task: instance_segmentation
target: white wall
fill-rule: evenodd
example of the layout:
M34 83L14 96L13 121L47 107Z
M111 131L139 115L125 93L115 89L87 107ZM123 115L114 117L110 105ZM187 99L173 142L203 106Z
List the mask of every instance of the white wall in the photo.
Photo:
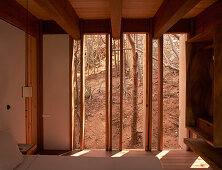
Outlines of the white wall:
M25 33L19 29L9 24L2 20L0 20L0 129L6 129L10 128L18 143L25 143L26 139L25 132L25 100L22 96L22 88L25 84ZM11 106L11 110L6 110L7 105Z
M70 140L69 135L70 130L69 111L69 35L44 35L43 38L43 114L44 118L43 120L44 134L43 139L44 137L44 149L49 149L64 150L69 149L69 144Z

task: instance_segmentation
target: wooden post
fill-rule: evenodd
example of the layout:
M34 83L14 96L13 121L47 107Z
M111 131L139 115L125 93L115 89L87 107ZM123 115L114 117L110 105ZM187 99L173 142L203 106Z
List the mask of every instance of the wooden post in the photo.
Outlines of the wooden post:
M161 36L158 40L158 150L161 151L163 150L163 36Z
M39 33L38 44L38 48L37 67L37 84L38 88L37 89L37 104L38 102L37 109L37 122L38 120L37 127L38 131L37 132L37 147L38 151L39 151L43 150L44 146L43 145L43 116L42 118L43 112L43 42L42 25L42 21L40 21L39 24Z
M123 113L123 35L121 32L120 43L120 129L119 144L119 150L122 150L122 133L123 119L122 121Z
M109 148L109 36L110 35L106 34L106 113L105 117L106 123L106 149L108 152Z
M69 107L70 115L70 150L73 150L74 148L74 110L72 106L72 102L74 99L73 86L72 82L73 78L72 70L73 70L72 64L73 62L73 39L70 35L69 40L69 103L70 109Z
M110 35L109 47L110 49L110 61L109 59L110 65L110 97L109 110L110 108L109 113L109 150L112 151L112 36Z
M191 21L191 25L190 32L191 33L187 34L187 40L188 40L194 36L195 34L195 29L194 24L195 26L195 21L193 18ZM190 56L191 55L186 53L186 108L187 106L187 90L188 92L187 87L188 89L187 82L187 78L188 74L187 76L188 69L188 65L190 58L189 58ZM187 138L193 138L193 132L191 130L187 129ZM186 150L189 151L190 149L186 144ZM185 48L186 50L187 53L187 43ZM186 109L185 107L185 112L187 115Z
M147 151L151 151L152 147L151 148L152 138L152 21L150 21L150 31L147 35L146 33L146 89L147 87L146 92L146 114L145 123L146 121L145 130L145 150Z
M84 130L85 114L85 63L84 46L84 36L85 35L81 34L80 51L81 55L80 64L80 84L81 82L80 93L81 106L80 111L80 150L83 150L84 148Z

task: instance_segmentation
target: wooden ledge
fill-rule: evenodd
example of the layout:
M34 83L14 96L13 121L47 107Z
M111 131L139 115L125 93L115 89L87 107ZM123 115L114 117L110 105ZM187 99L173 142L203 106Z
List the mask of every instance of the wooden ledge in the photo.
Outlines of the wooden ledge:
M214 169L222 169L222 148L215 148L210 145L203 140L199 138L193 139L189 138L185 138L184 141L185 144L195 153L201 157L205 161Z

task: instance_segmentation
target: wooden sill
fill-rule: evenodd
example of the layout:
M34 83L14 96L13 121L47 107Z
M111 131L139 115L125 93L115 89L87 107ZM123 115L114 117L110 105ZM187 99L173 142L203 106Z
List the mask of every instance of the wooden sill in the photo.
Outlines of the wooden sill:
M211 136L207 134L200 129L196 127L187 126L187 128L196 134L205 141L212 146L214 146L213 143L213 136Z

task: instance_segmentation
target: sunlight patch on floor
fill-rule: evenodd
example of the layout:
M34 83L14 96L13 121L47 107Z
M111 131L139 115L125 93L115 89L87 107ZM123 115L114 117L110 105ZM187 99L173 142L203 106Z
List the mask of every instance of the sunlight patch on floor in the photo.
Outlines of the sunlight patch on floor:
M130 151L128 150L125 150L121 151L111 156L112 157L120 157L124 155Z
M158 159L162 159L169 151L170 150L165 150L163 151L156 155L156 156Z
M82 151L81 151L71 155L72 156L77 157L89 152L91 150L84 150Z
M199 156L192 165L191 168L207 168L210 166Z

